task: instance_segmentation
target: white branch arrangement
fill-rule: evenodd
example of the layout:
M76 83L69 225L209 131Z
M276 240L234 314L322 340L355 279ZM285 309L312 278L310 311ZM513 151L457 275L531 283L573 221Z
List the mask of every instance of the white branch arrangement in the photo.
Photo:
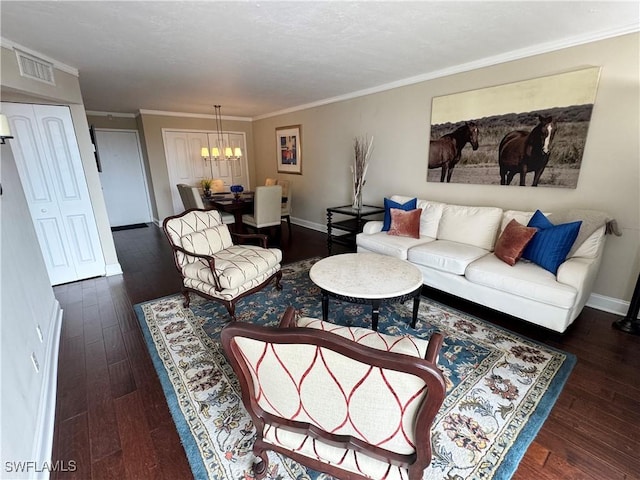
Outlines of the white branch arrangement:
M353 208L361 209L362 205L362 191L363 187L366 182L365 178L369 165L371 155L373 148L373 136L370 140L365 137L356 137L354 143L354 164L350 167L353 177Z

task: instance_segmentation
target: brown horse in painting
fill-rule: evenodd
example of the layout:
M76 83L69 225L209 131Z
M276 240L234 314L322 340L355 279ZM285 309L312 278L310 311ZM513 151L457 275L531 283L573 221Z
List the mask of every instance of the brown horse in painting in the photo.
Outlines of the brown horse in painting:
M525 186L525 178L527 173L533 171L534 175L532 186L536 187L549 159L551 146L556 130L556 124L551 116L545 117L538 115L539 123L529 132L522 130L511 131L503 138L499 146L500 185L509 185L516 173L520 173L520 186Z
M477 125L473 122L465 122L465 124L454 131L444 135L439 139L430 141L428 169L430 169L442 167L440 182L446 181L450 182L453 169L460 159L462 150L468 141L474 151L478 149L478 130Z

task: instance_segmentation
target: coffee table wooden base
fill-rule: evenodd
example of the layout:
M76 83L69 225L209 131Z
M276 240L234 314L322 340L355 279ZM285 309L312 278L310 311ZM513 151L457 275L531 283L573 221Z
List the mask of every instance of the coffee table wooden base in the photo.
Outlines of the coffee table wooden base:
M328 321L328 309L329 297L348 302L358 304L367 304L372 306L372 330L377 331L378 325L380 306L384 304L399 303L403 303L413 298L413 305L412 320L410 326L415 329L419 307L421 291L422 287L420 286L413 292L400 296L389 298L362 298L346 296L334 293L321 288L322 300L322 311L323 321Z

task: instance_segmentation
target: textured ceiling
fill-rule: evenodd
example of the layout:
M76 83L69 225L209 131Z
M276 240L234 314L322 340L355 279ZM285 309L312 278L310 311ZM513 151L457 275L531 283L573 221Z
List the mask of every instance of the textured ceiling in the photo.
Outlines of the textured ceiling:
M513 58L587 40L638 30L640 9L638 1L626 2L478 2L274 2L270 1L248 2L117 2L111 1L67 2L2 1L0 8L2 37L78 69L86 110L133 114L140 109L213 114L212 104L221 104L223 115L255 117L393 83L402 83L413 77L426 77L496 60Z

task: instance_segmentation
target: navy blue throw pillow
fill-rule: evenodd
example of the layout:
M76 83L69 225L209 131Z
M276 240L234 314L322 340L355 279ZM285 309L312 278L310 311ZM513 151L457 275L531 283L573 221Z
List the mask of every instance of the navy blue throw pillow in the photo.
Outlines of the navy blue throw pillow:
M527 226L537 228L538 230L523 252L522 257L529 260L555 275L560 265L565 261L566 257L577 237L582 222L580 221L557 225L553 225L543 213L537 210L529 221Z
M391 221L390 209L393 208L402 209L400 210L408 211L416 209L417 202L417 198L412 199L403 204L393 201L387 198L384 198L384 205L385 211L382 231L387 231L390 229Z

